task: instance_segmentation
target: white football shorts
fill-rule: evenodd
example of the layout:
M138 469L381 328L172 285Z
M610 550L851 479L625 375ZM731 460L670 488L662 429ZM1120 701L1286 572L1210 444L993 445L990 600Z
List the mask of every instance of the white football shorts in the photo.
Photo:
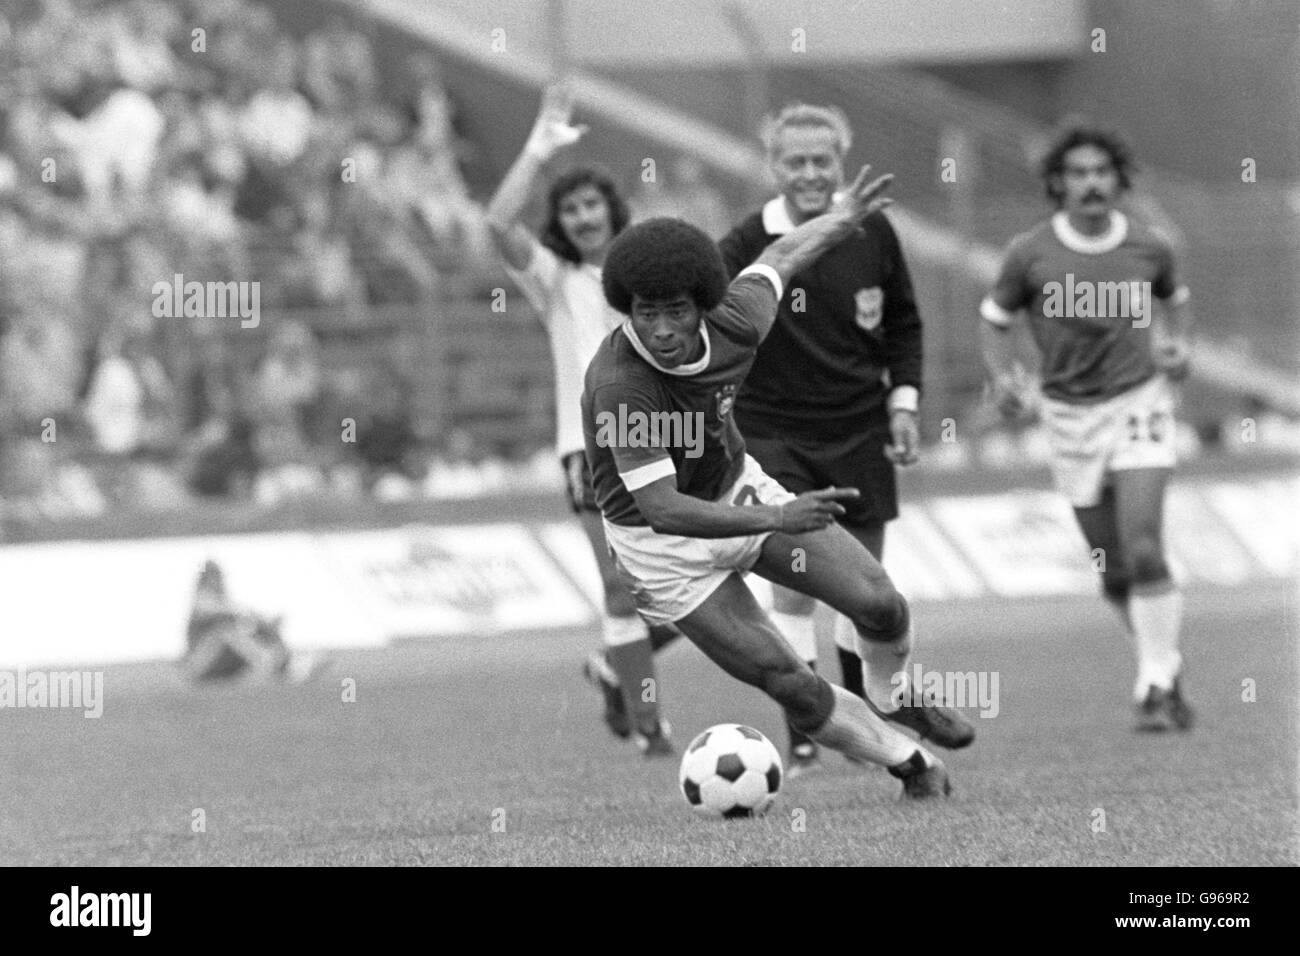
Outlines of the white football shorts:
M608 543L621 577L631 590L642 618L650 625L672 623L688 615L702 604L731 573L747 573L759 557L763 543L772 532L729 538L708 539L658 533L649 527L620 526L604 521L604 527ZM796 496L766 474L752 457L746 455L741 476L716 500L737 506L782 504L794 500Z
M1057 489L1078 509L1099 504L1110 473L1122 470L1174 467L1176 461L1173 387L1163 375L1156 375L1145 383L1112 398L1096 404L1078 404L1043 398L1043 413L1052 452L1052 469Z

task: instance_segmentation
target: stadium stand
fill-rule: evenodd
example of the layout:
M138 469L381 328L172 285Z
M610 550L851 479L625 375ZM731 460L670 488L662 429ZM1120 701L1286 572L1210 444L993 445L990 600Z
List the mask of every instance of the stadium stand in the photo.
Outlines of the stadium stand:
M464 486L534 485L551 438L550 374L544 335L517 295L505 315L491 310L494 291L510 286L486 249L475 203L491 190L531 115L532 97L551 65L528 56L493 57L464 28L400 0L326 4L323 9L296 1L29 0L0 13L0 445L0 537L38 538L49 519L189 508L208 498L273 505L304 494L345 501L461 494ZM869 141L872 162L900 173L897 213L929 322L925 433L935 437L947 409L978 405L981 374L973 361L974 309L1002 240L1041 213L1031 159L1045 126L915 70L848 67L833 71L768 70L751 78L767 97L836 100L862 129L890 131ZM1294 324L1298 269L1277 268L1299 258L1293 206L1277 187L1262 186L1246 198L1157 170L1146 170L1138 203L1180 228L1202 315L1214 315L1213 336L1188 401L1195 430L1188 447L1216 443L1242 415L1256 415L1283 450L1295 445ZM715 217L748 207L767 187L746 116L686 112L655 96L654 82L633 89L608 74L578 72L578 95L595 126L589 148L631 188L641 167L627 158L661 154L666 169L696 167ZM229 320L179 322L153 317L143 289L173 274L258 282L264 315L257 329ZM949 152L969 157L976 178L946 194L918 187ZM1006 453L954 458L939 448L930 461L964 465L1004 460ZM357 419L363 440L339 442L347 419ZM1023 441L1011 456L1034 453Z

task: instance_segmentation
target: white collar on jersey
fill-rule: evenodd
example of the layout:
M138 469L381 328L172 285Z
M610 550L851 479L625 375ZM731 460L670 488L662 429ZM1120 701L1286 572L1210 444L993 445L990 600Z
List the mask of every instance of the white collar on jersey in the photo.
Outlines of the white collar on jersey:
M700 332L704 341L704 352L702 357L694 362L671 368L664 368L655 360L652 354L642 343L632 327L630 318L623 322L621 329L639 355L655 369L665 374L677 376L688 376L698 374L708 366L711 352L707 323L701 315Z
M770 235L784 235L794 230L796 226L791 217L783 195L779 195L765 204L762 209L762 224L766 233ZM832 202L842 194L838 191L833 194Z
M1051 224L1055 235L1062 244L1072 251L1085 254L1100 254L1111 251L1119 247L1128 235L1129 219L1120 211L1112 209L1110 213L1109 225L1104 233L1094 236L1085 235L1074 229L1063 210L1052 215Z

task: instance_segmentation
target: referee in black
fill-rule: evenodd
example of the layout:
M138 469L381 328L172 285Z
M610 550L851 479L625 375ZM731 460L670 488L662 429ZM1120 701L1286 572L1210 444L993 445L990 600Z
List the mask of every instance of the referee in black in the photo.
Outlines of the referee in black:
M898 515L895 466L916 462L919 439L917 416L922 369L922 327L909 274L895 231L886 217L878 211L865 219L861 232L833 248L791 280L779 307L776 322L738 395L733 413L751 454L769 475L794 494L831 486L859 488L861 499L844 503L849 512L839 520L880 561L886 523ZM837 108L799 104L786 107L766 124L763 145L781 193L722 237L719 245L731 277L753 262L765 247L806 220L826 211L843 183L844 160L852 142L847 117ZM797 653L811 665L817 660L813 598L775 586L775 622ZM835 634L844 687L881 709L893 707L868 695L851 623L837 618ZM789 774L794 777L818 766L817 744L790 726Z

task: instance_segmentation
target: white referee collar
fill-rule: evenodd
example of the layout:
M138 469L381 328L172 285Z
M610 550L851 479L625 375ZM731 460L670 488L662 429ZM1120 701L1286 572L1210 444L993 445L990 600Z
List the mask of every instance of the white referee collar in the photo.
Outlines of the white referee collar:
M639 355L655 369L665 374L682 377L696 375L708 366L711 350L707 324L701 312L700 330L704 343L704 351L701 358L691 363L680 365L674 368L665 368L656 361L652 354L642 343L632 326L630 318L624 320L621 329Z
M768 235L784 235L794 230L796 226L791 217L784 196L778 195L763 206L761 215L763 228ZM832 197L832 201L838 200L842 191L836 191Z
M1067 213L1060 211L1053 215L1051 221L1053 231L1058 240L1071 251L1086 254L1102 254L1118 248L1126 238L1129 226L1128 218L1121 212L1112 208L1106 231L1096 236L1090 236L1079 232L1070 224Z

